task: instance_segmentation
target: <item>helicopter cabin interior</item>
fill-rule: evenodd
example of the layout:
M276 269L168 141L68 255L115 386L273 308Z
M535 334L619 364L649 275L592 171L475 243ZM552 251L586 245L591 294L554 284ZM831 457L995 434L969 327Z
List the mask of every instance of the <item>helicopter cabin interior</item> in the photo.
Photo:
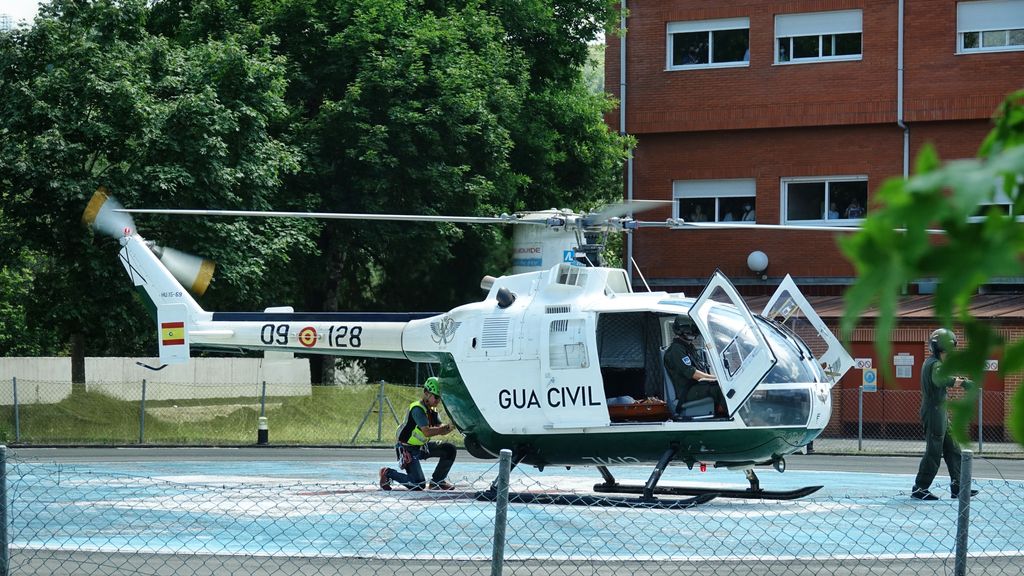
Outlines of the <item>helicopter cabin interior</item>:
M676 316L641 311L601 314L598 319L597 340L601 374L612 422L660 422L671 420L709 419L715 417L716 408L711 395L701 398L692 398L681 406L679 413L671 413L676 406L675 391L664 368L663 355L666 348L671 342L671 323Z

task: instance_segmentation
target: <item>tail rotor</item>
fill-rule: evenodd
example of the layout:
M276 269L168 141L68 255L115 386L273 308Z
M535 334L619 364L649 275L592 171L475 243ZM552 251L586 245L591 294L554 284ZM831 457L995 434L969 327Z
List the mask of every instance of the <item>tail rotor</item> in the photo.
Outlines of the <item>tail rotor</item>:
M87 206L83 214L82 221L86 226L96 231L116 239L136 233L134 220L130 214L122 211L123 207L116 199L108 195L106 188L101 186L96 191Z
M158 245L150 240L144 243L167 269L188 291L197 296L202 296L208 288L213 276L216 265L213 261L172 248ZM110 196L105 187L98 187L83 213L82 222L92 230L119 240L136 235L137 231L133 218L114 197Z

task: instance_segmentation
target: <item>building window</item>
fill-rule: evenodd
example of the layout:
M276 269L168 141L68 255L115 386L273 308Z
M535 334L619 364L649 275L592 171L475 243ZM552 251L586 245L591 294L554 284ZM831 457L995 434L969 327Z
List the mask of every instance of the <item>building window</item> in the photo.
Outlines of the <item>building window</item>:
M957 3L957 53L1016 51L1024 50L1024 0L984 0L982 1L961 2Z
M741 66L749 66L749 18L732 18L727 19L677 22L670 22L667 26L667 66L669 70Z
M782 183L783 209L785 224L826 224L844 225L861 220L866 216L867 208L868 182L866 177L854 176L855 177L799 178L784 179Z
M755 221L756 197L756 185L754 179L730 179L726 180L686 180L673 182L674 216L690 222L706 222Z
M849 60L860 60L862 56L862 10L852 10L793 14L780 14L775 16L776 64L781 64Z
M1020 188L1024 181L1024 175L1017 175L1015 183L1009 194L1006 191L1006 181L999 179L995 183L993 196L985 201L979 202L975 214L967 220L974 222L980 222L984 220L990 212L994 211L1005 216L1012 216L1018 221L1024 222L1024 217L1020 214L1014 214L1013 202L1012 198L1020 196Z

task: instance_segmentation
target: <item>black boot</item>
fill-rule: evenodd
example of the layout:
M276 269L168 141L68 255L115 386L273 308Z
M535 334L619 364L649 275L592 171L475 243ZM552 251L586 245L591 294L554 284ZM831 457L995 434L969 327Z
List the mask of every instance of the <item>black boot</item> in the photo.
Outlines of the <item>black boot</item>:
M911 498L920 500L931 501L939 500L939 497L935 495L925 488L921 488L914 486L911 493Z
M955 499L959 498L960 488L959 484L951 484L951 498ZM980 492L976 489L972 489L970 492L970 496L973 497L975 496Z

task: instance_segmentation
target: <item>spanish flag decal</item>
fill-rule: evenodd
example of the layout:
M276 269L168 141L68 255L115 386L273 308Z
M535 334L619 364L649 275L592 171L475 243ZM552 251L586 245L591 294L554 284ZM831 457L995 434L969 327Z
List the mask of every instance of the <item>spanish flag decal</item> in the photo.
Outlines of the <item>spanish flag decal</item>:
M166 346L173 345L184 345L185 341L184 322L163 322L161 325L161 333L162 345Z

